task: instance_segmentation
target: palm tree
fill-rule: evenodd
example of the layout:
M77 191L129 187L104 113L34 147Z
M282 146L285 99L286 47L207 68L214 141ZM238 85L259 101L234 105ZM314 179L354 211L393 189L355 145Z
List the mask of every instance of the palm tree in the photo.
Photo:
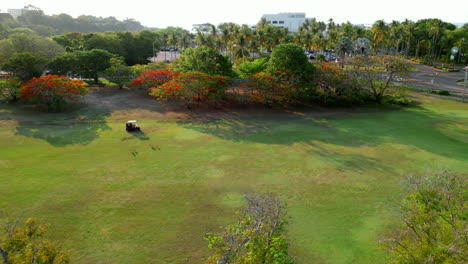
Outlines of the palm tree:
M405 55L407 55L408 57L410 50L411 46L411 42L414 40L415 36L415 24L413 21L406 19L401 23L402 27L402 38L404 42L405 46Z
M434 62L437 56L437 47L439 43L440 40L444 34L446 23L443 22L439 19L433 19L432 21L431 19L430 27L428 31L430 37L432 37L432 45L431 54L433 58Z
M388 28L386 24L383 20L377 20L373 25L371 29L372 34L372 38L375 42L374 47L376 51L380 49L383 45L385 40L386 40L388 31Z
M400 43L402 39L403 30L400 22L394 20L389 24L389 28L388 41L390 45L393 52L393 53L397 53L399 50Z
M178 38L178 45L183 49L190 47L191 43L192 43L192 39L189 32L186 30L184 30L180 35Z

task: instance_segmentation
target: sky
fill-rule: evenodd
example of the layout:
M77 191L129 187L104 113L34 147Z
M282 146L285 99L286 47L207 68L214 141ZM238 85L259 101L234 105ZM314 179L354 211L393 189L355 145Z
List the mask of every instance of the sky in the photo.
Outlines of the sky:
M148 27L164 28L168 26L176 26L191 30L193 24L210 23L216 25L223 22L231 22L252 25L257 23L264 14L273 14L283 12L305 12L308 18L314 17L320 21L326 21L330 18L339 23L349 21L354 24L371 24L382 18L386 23L395 20L402 21L407 18L414 21L426 18L438 18L451 23L468 23L468 0L391 0L387 1L371 0L281 0L260 1L250 0L233 0L229 1L217 0L130 0L76 0L72 1L66 0L17 0L13 1L1 0L0 5L1 12L5 12L10 8L21 8L30 4L40 8L48 15L65 13L75 17L82 15L91 15L101 17L113 16L119 19L133 18Z

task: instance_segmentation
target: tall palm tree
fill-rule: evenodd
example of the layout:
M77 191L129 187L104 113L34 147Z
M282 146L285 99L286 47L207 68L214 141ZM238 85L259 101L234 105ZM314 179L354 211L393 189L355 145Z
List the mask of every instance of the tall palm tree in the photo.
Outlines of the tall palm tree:
M383 20L377 20L373 25L371 29L373 42L374 41L375 41L374 48L376 51L380 50L383 46L386 39L387 39L388 29L387 25L386 24Z
M410 50L411 48L411 44L415 37L415 24L413 21L406 19L401 23L402 27L402 40L404 41L405 49L405 55L409 55Z
M393 20L389 25L388 42L390 45L393 52L393 53L397 53L399 51L399 47L402 40L403 30L403 29L400 22Z
M433 60L435 60L437 56L437 49L439 42L443 36L444 34L446 23L443 22L439 19L433 19L432 21L431 19L430 27L428 31L430 37L432 37L432 43L431 54L433 58Z

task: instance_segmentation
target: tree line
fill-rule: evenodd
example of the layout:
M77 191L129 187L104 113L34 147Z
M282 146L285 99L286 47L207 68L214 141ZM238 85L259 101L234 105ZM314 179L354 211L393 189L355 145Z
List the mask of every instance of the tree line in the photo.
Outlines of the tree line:
M9 14L5 13L0 15L0 33L9 30L22 27L31 29L43 36L48 36L59 35L68 32L80 32L84 33L114 31L131 31L133 32L146 29L138 21L128 18L124 20L119 20L114 17L99 17L88 15L82 15L75 18L69 15L64 13L56 15L46 15L40 8L35 8L30 10L25 9L22 14L15 19Z
M387 23L382 20L378 20L369 28L359 25L354 25L349 22L338 24L331 19L326 22L318 21L313 18L306 20L296 33L289 33L286 28L276 27L268 23L265 19L261 19L254 29L246 25L239 25L232 23L223 23L216 27L210 24L204 24L194 29L197 31L194 41L199 45L205 45L223 51L227 51L235 59L249 56L249 54L257 53L261 50L271 51L276 45L284 43L295 43L307 50L335 50L342 53L357 53L370 52L384 54L393 54L420 57L428 56L432 61L441 60L446 62L450 61L450 49L455 46L459 48L459 52L455 58L456 62L463 64L468 63L468 23L458 29L455 25L436 19L423 19L416 22L407 19L402 22L394 21Z
M171 27L159 30L159 36L152 41L159 41L159 47L176 47L182 49L196 45L204 45L229 54L233 60L257 54L262 51L270 52L276 45L293 42L307 50L335 50L343 54L370 52L386 54L394 54L424 58L428 62L433 62L440 60L444 62L450 62L450 49L457 46L460 50L455 56L455 62L461 64L468 64L468 24L458 28L454 25L435 18L431 19L422 19L415 22L407 19L401 22L394 20L388 23L383 20L376 20L370 28L362 25L355 25L348 22L339 24L332 19L325 21L319 21L315 18L307 19L296 33L288 32L286 28L275 27L262 18L254 28L247 25L241 25L233 23L222 23L217 26L207 23L195 26L192 33L184 29ZM111 53L119 49L115 42L110 35L114 34L118 31L141 31L146 29L139 22L132 19L120 21L113 17L103 18L83 15L76 18L63 14L49 16L44 14L41 9L27 11L15 20L8 14L0 14L0 38L6 38L20 28L28 28L43 36L56 36L60 39L71 37L68 32L93 33L100 32L106 32L107 36L95 35L85 42L94 41L101 42L107 40L106 46ZM81 47L86 49L92 47L88 44ZM146 48L152 50L150 46Z

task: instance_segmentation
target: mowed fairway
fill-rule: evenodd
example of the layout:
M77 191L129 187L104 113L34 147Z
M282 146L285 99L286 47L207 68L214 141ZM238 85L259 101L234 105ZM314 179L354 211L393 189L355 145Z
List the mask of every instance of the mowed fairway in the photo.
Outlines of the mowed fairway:
M243 194L247 192L275 192L286 203L289 218L288 233L291 253L299 263L384 263L386 255L377 242L395 220L389 203L402 197L401 183L406 175L446 169L462 174L468 172L468 104L416 95L419 105L405 109L368 107L364 108L296 111L226 112L191 115L192 117L169 115L159 108L106 111L89 107L67 113L53 114L41 113L10 105L0 104L0 207L3 211L37 217L42 222L51 224L48 234L72 252L72 263L202 263L209 252L203 236L206 231L216 231L235 219L234 211L243 204ZM145 134L130 134L124 131L124 122L129 119L137 119Z

